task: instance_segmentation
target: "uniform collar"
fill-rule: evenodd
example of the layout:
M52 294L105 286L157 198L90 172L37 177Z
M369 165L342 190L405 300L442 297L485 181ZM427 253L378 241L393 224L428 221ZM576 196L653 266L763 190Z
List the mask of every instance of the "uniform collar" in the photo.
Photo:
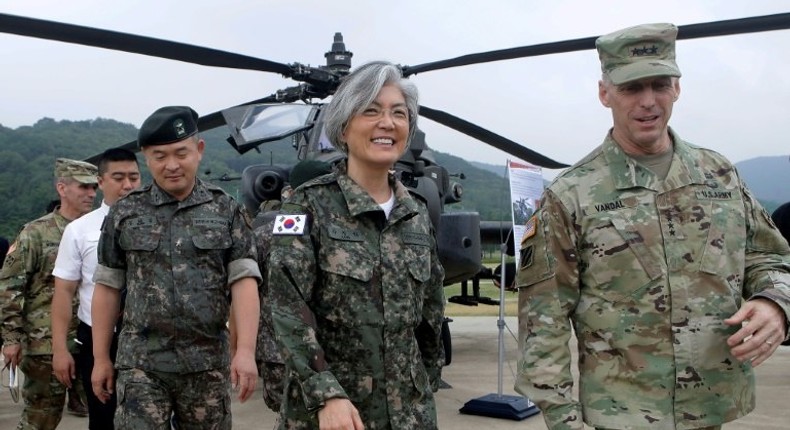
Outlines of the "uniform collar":
M70 220L61 215L60 211L60 207L58 207L52 213L53 218L57 226L61 232L62 233L65 228L72 220Z
M666 179L662 181L649 169L641 165L633 158L625 153L620 146L611 136L611 130L607 135L602 145L602 149L607 165L611 169L612 180L617 189L625 189L639 187L660 191L664 190L668 186L673 189L684 185L705 183L705 179L701 170L697 168L696 157L692 154L693 148L679 137L670 127L669 132L672 138L674 151L671 165Z
M99 208L100 212L104 214L106 216L109 212L110 207L103 199L102 202Z
M341 161L336 167L337 181L339 187L345 199L350 215L354 217L367 212L382 211L381 206L372 199L369 194L352 179L347 174L345 161ZM389 185L394 191L395 199L395 203L389 218L392 221L416 215L418 211L417 203L402 183L396 179L393 174L389 174L388 179Z
M159 206L173 203L177 203L179 207L188 207L204 203L212 200L212 196L205 183L198 178L196 178L196 182L190 194L183 201L179 201L174 197L162 189L154 182L152 185L150 195L150 203L155 206Z

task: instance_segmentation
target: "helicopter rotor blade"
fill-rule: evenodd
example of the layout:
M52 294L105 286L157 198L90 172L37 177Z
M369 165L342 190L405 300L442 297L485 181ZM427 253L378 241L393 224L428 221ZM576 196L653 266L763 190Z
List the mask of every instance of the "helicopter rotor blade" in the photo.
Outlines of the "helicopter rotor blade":
M201 133L227 124L221 110L210 114L199 117L197 123L198 129ZM277 102L278 96L276 93L269 96L237 105L235 107L245 106L253 104ZM139 152L139 148L136 140L126 143L117 147L135 152ZM83 160L96 165L100 160L102 154L96 154L90 157Z
M529 57L594 49L597 36L576 39L512 48L465 55L449 59L426 63L414 66L403 66L404 77L424 72L460 66ZM738 34L790 29L790 13L778 14L678 26L678 39L690 39Z
M276 62L234 53L182 43L102 29L5 14L0 13L0 32L102 48L121 51L209 66L278 73L290 78L294 72L291 66Z
M527 148L513 141L474 124L465 120L445 112L420 105L419 110L420 115L479 140L532 164L546 168L555 169L568 167L568 165L554 160Z

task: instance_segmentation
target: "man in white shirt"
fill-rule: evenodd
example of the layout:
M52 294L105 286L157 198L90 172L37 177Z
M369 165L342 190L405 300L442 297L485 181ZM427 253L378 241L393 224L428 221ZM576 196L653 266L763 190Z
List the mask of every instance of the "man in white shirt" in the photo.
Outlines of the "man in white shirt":
M60 382L70 387L78 365L88 401L89 429L112 429L116 398L104 404L95 397L90 381L93 365L91 326L91 304L94 287L93 276L97 263L97 249L103 221L111 205L140 185L140 173L136 155L128 150L113 148L104 152L98 165L98 185L104 194L101 207L75 220L66 227L61 240L53 273L55 277L55 290L52 305L53 369L55 375ZM73 316L72 301L78 291L79 297L77 340L80 352L73 358L69 350L67 335ZM117 345L117 338L112 344Z

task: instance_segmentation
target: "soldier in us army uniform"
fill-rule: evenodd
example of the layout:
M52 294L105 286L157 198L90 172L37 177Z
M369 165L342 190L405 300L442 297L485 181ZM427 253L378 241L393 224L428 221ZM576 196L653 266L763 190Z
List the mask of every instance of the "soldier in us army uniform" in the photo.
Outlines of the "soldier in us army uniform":
M444 304L442 282L444 273L438 259L436 244L426 207L412 196L389 171L406 149L417 127L417 89L401 76L400 69L388 63L369 63L348 76L330 102L325 121L328 138L336 148L348 156L333 172L302 184L284 204L274 224L268 274L275 332L282 348L288 374L278 424L279 429L349 428L364 429L435 429L437 425L433 393L438 387L444 356L440 335Z
M81 161L60 158L55 161L55 184L61 203L54 211L25 225L10 248L0 275L0 315L2 322L3 354L6 362L18 366L26 376L22 393L25 406L17 429L55 429L61 420L67 389L53 375L52 361L51 306L54 289L54 278L52 274L59 243L66 225L91 210L96 193L97 183L97 170L95 166ZM69 339L73 339L76 332L76 318L72 318Z
M171 414L181 428L231 429L230 386L238 387L240 400L245 401L252 393L257 382L254 354L259 311L257 288L260 278L249 219L244 208L219 188L201 181L196 176L205 143L197 133L197 114L189 107L170 106L158 109L144 121L137 138L154 182L121 198L111 207L102 227L92 306L94 352L93 391L105 403L115 388L112 363L109 354L112 335L118 313L121 289L126 288L127 295L116 360L118 405L115 416L115 429L170 428ZM236 353L230 358L229 336L226 324L230 315L237 331Z
M599 38L596 43L603 72L598 91L601 103L612 110L614 124L601 146L556 178L544 193L538 213L528 222L521 246L519 274L519 328L522 351L516 389L540 405L549 429L583 429L583 422L600 429L678 429L717 428L750 412L755 406L754 367L770 357L786 337L790 304L790 249L729 161L718 153L684 142L668 124L674 103L680 94L680 72L675 60L676 26L669 24L651 24L627 28ZM573 332L578 339L579 400L572 397L573 380L568 342Z

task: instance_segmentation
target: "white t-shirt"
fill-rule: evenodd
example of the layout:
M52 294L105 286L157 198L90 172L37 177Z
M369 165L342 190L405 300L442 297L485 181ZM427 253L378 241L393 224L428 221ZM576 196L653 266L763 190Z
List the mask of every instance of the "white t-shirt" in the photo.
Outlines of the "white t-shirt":
M53 275L59 278L70 281L80 281L78 288L79 299L78 318L87 325L92 325L91 314L91 304L94 287L93 276L97 266L97 248L101 232L102 223L109 210L109 206L102 202L100 208L86 214L68 224L64 231L59 247L55 265L53 271Z
M394 206L395 200L394 192L391 192L391 195L388 201L379 205L383 210L385 213L385 217L388 219L391 212Z

